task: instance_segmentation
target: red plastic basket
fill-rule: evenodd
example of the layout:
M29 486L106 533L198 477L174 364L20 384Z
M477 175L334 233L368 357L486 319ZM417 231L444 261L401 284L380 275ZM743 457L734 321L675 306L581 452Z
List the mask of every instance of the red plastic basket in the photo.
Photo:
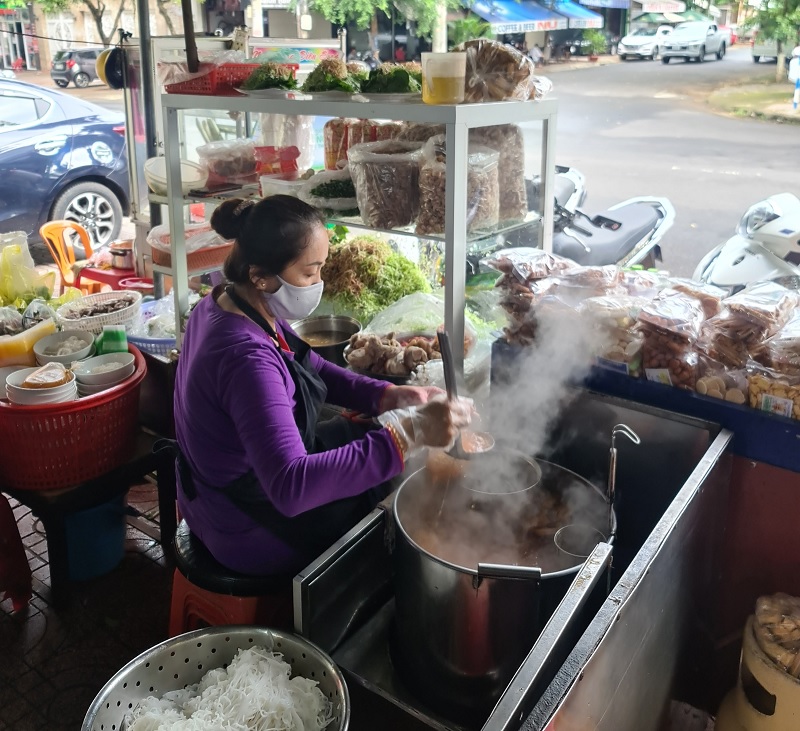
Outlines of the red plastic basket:
M208 63L200 63L199 72L207 72L202 76L189 80L166 85L165 92L172 94L181 94L231 96L237 96L236 88L240 86L261 64L257 63L244 64L240 63L231 63L216 65ZM291 69L295 78L300 66L296 64L281 64Z
M67 403L38 406L18 406L0 400L0 486L20 490L46 491L68 488L109 472L123 464L133 456L138 426L139 396L141 385L147 370L144 358L137 348L128 346L135 359L134 375L122 383L98 394Z

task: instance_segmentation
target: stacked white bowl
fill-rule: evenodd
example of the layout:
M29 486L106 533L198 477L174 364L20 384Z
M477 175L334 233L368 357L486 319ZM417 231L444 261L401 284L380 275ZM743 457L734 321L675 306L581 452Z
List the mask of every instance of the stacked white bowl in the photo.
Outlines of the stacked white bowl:
M83 360L95 354L94 337L92 333L85 331L74 331L63 331L43 338L34 344L34 352L37 362L40 366L52 362L57 362L69 367L75 362ZM83 342L82 348L66 355L54 355L62 344L73 338Z
M9 401L16 405L49 405L72 401L78 398L77 380L69 373L69 381L64 384L47 388L23 388L21 384L26 380L29 375L36 371L38 368L27 368L16 371L6 377L6 395Z
M104 355L93 357L76 364L73 368L73 372L77 381L78 394L82 397L93 395L109 389L132 376L135 370L135 360L133 355L129 353L110 353Z

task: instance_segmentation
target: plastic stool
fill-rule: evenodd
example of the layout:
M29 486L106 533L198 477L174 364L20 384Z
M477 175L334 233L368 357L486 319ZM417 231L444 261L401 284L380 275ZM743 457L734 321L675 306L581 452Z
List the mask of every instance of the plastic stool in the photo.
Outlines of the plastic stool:
M186 522L181 520L175 536L175 556L176 568L173 580L169 633L171 637L206 626L218 626L240 624L259 624L282 629L292 629L292 577L257 577L231 571L216 561L198 538L191 534Z

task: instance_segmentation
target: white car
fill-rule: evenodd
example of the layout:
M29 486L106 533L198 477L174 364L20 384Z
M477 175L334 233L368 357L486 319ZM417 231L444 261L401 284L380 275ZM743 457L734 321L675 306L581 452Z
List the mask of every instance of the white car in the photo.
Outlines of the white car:
M718 60L722 60L726 51L726 37L719 29L716 24L704 21L692 21L678 24L661 49L662 63L667 64L673 58L682 58L688 61L703 62L708 54L714 54Z
M655 61L658 57L665 38L671 34L672 30L671 26L659 26L658 28L648 27L639 28L622 38L618 45L617 52L621 60L625 61L631 58L647 58Z

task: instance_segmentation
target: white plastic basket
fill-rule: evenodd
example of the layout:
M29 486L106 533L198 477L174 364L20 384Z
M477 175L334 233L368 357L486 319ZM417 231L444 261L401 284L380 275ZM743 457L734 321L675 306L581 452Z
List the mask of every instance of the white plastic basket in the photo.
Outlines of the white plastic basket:
M103 332L104 326L124 326L126 330L138 321L142 297L141 293L135 291L121 290L85 296L61 306L56 313L60 326L72 329L88 331L97 335ZM123 295L130 295L133 299L132 304L125 308L112 313L76 319L71 319L65 316L83 305L99 303L117 298Z

